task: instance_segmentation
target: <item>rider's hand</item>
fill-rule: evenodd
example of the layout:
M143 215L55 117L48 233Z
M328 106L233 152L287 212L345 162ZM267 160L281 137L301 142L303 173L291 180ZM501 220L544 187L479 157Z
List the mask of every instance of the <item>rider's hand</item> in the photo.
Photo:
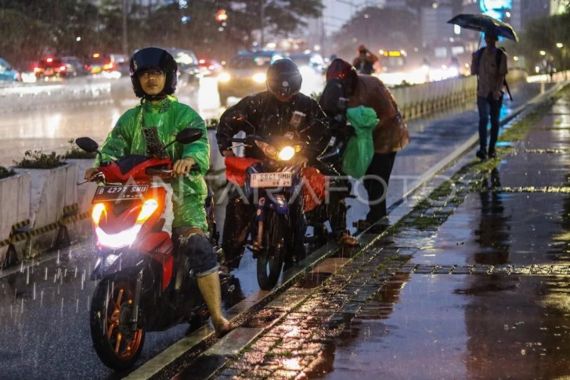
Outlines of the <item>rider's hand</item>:
M99 171L98 170L97 168L89 168L85 171L84 175L84 179L88 181L92 181L95 177Z
M227 149L223 151L222 150L222 155L225 157L234 157L235 155L232 149Z
M184 158L175 162L173 166L173 174L176 176L180 176L188 174L193 166L196 164L195 160L192 158Z

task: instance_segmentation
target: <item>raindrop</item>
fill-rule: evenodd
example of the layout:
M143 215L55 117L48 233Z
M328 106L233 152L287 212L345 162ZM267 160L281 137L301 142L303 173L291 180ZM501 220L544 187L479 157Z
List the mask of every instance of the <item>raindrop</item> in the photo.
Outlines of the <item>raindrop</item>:
M60 250L57 251L57 255L56 264L59 265L60 263Z
M45 271L45 281L47 281L48 275L48 269L46 266Z
M36 282L34 282L33 285L33 300L36 300Z
M64 269L64 273L63 277L66 277L67 275L67 268Z
M26 278L26 285L29 285L30 281L30 268L28 265L27 269Z
M64 300L64 299L62 296L61 301L60 312L60 316L64 317L63 316Z
M81 290L84 290L85 281L86 273L84 269L81 280Z
M68 257L71 261L72 255L72 250L73 249L69 248L68 253Z
M74 278L77 278L77 275L78 269L76 265L74 272Z
M24 264L22 260L20 268L20 272L23 273L24 271Z
M42 289L40 292L40 306L43 306L43 300L44 292Z
M76 302L76 314L79 313L79 300L77 297Z
M22 298L21 301L21 305L20 314L23 314L24 308L24 298Z
M53 283L56 283L57 281L57 273L55 274L54 275Z
M86 307L87 305L87 310L89 310L90 306L90 297L88 294L87 298Z

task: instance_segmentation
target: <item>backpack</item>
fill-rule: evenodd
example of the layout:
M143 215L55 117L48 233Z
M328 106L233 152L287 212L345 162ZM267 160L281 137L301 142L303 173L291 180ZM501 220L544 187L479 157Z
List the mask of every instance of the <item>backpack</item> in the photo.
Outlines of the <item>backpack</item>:
M482 55L485 48L483 47L476 51L474 55L473 63L471 67L471 75L479 75L480 59ZM503 47L497 47L495 58L497 67L499 67L503 55L506 59L505 50ZM508 94L511 101L513 100L510 89L505 77L503 84L506 89Z

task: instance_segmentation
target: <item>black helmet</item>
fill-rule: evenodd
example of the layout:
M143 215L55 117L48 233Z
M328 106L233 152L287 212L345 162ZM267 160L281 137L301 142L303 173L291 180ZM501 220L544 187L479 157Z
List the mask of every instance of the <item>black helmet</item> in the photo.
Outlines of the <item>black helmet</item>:
M292 96L300 92L302 81L302 76L296 64L289 59L279 59L272 63L268 68L266 82L268 91L275 95L286 97Z
M130 59L130 76L134 91L136 96L142 98L150 98L142 89L138 77L139 73L147 70L156 69L162 71L166 76L166 82L163 90L159 95L151 97L155 99L160 99L175 92L177 81L177 65L172 55L165 50L153 47L138 50Z

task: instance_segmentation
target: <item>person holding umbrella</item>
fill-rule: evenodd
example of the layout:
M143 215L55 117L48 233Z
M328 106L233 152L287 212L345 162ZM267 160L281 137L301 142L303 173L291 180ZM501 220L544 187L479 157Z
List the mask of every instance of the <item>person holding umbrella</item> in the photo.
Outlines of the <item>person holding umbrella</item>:
M503 50L496 47L499 36L513 40L518 41L517 35L511 25L483 14L461 14L452 18L448 23L458 25L463 28L485 32L486 47L480 49L474 53L471 68L472 74L478 75L477 96L477 103L479 115L479 132L480 148L475 155L483 161L488 156L492 158L496 157L495 146L498 136L500 111L502 106L503 90L504 85L510 97L510 92L505 80L506 75L508 71L506 54ZM491 134L487 152L487 124L490 116L491 122Z
M476 156L482 160L496 157L495 146L498 138L499 126L499 116L502 105L503 93L503 89L505 82L505 77L508 71L506 54L503 50L496 47L496 43L498 39L497 35L492 32L486 32L485 37L486 47L480 49L473 54L471 68L472 73L478 76L477 86L477 104L479 116L479 137L480 149L476 152ZM491 123L491 130L487 152L487 125L490 117Z

